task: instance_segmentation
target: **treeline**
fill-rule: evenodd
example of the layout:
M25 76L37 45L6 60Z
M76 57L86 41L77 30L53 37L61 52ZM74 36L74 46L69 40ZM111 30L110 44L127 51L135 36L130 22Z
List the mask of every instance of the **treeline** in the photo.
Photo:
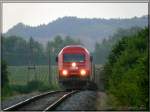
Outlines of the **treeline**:
M8 37L2 37L2 59L6 61L8 64L9 65L34 65L32 64L39 65L44 65L48 64L49 56L50 58L50 62L51 64L55 64L55 58L58 52L65 46L71 44L81 44L80 40L75 40L68 36L64 38L63 38L60 36L56 36L53 41L49 41L46 46L44 46L39 42L34 40L32 37L28 40L26 40L20 37L16 36L10 36Z
M2 59L4 59L8 64L9 65L16 65L14 66L23 65L34 65L32 64L39 65L45 65L49 64L49 59L50 57L50 62L53 66L55 63L55 58L58 53L64 46L72 44L79 44L83 45L81 41L77 39L74 39L68 36L64 37L57 35L59 36L53 37L55 38L51 41L48 41L46 45L42 44L39 42L33 39L32 37L28 40L23 39L22 37L16 36L2 37ZM131 35L140 30L142 29L138 27L133 27L129 29L118 29L118 30L115 34L111 36L107 39L105 39L100 43L101 42L97 42L95 45L95 49L94 51L90 51L93 56L94 57L93 60L95 64L104 64L106 61L109 54L111 50L113 45L124 36L126 36ZM89 49L88 46L87 49Z
M141 30L143 28L137 27L132 27L128 29L125 29L119 28L117 32L115 32L111 37L110 35L108 39L102 39L104 40L100 43L101 42L96 42L94 52L93 51L94 63L97 64L105 64L107 60L108 56L110 53L114 44L125 36L129 36L134 34Z
M148 109L149 107L149 100L148 93L149 89L148 84L149 86L148 67L148 28L146 28L139 31L139 32L129 36L122 36L122 39L117 42L113 47L111 52L108 58L108 60L104 67L105 79L105 87L106 91L109 95L113 95L111 97L114 106L119 107L117 106L128 107L126 108L127 110L130 106L130 109Z

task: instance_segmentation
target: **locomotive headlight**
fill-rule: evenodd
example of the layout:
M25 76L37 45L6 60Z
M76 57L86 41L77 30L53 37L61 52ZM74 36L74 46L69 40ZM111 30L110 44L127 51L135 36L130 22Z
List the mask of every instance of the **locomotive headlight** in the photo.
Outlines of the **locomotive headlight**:
M86 74L86 70L82 69L80 72L81 76L85 76Z
M72 64L72 67L76 67L76 63L74 61Z
M63 70L62 73L63 76L67 76L68 75L68 71L67 70Z

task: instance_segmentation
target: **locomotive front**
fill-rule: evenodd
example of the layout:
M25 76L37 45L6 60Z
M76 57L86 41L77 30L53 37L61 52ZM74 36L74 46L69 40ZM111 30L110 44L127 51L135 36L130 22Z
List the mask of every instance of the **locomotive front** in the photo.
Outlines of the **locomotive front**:
M89 53L88 50L81 46L75 45L70 45L72 46L67 46L62 49L58 55L58 59L57 60L58 64L59 78L59 82L66 88L75 88L73 87L79 88L86 85L86 83L90 80L91 74L91 68L92 70L91 63L91 58Z

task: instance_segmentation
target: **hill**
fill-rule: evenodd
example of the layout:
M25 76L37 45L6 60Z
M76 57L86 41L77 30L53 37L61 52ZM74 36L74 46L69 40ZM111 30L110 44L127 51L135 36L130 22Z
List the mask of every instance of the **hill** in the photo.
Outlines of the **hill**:
M66 36L68 35L72 37L73 38L80 38L80 39L85 45L85 46L91 50L93 50L95 42L97 41L101 42L104 38L107 38L115 32L118 30L116 29L122 28L126 29L134 26L143 27L147 26L148 24L148 16L143 16L141 17L136 17L128 19L100 19L96 18L90 19L86 18L68 17L58 18L57 20L53 21L46 25L41 25L34 27L26 25L22 23L19 23L14 26L5 33L5 36L16 35L16 36L20 36L26 39L27 39L32 36L34 39L44 43L48 41L48 40L52 40L56 35Z

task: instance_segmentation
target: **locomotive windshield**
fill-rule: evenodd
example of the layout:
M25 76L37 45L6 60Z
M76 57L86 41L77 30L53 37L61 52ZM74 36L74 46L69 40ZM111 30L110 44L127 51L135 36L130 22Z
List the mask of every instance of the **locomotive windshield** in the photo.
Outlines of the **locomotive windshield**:
M84 62L85 58L86 57L82 54L64 54L63 58L64 62Z

